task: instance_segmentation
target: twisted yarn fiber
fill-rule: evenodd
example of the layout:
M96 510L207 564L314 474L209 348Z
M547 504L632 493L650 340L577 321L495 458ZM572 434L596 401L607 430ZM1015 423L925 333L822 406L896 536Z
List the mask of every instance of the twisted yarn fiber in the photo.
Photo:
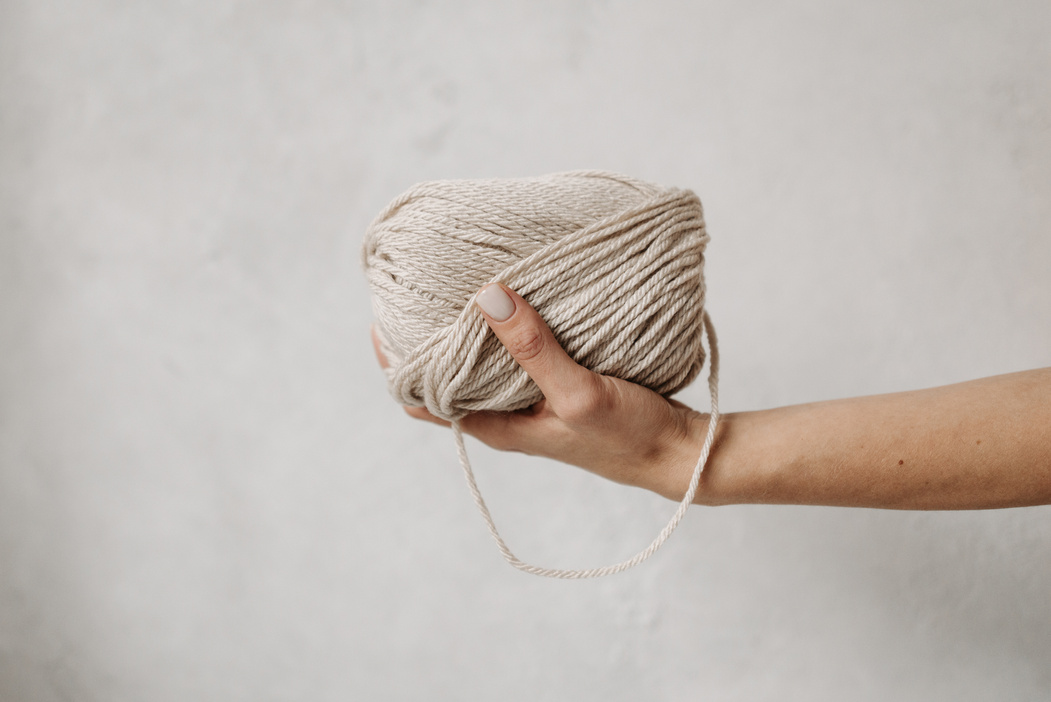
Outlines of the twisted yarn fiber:
M570 356L591 370L642 384L664 395L675 393L694 379L703 364L702 319L704 306L703 253L708 240L699 199L690 191L661 187L611 173L573 172L526 179L441 181L418 184L391 203L371 225L365 237L364 261L384 350L391 363L388 373L390 392L402 405L425 406L432 414L451 421L476 410L516 410L539 402L542 394L491 333L471 299L484 284L500 281L520 293L539 311Z
M454 180L419 183L389 204L370 225L364 240L363 263L371 289L382 349L390 363L387 374L390 393L402 405L423 406L436 416L452 421L459 453L471 491L506 559L521 570L557 577L590 577L628 568L655 551L678 522L692 498L711 443L706 443L688 494L676 516L646 554L604 570L569 571L535 568L516 559L500 538L476 486L456 419L478 410L510 411L531 406L543 398L538 388L495 337L471 299L487 283L500 282L517 291L535 307L572 359L592 370L641 384L668 396L694 380L705 360L703 338L706 327L713 352L711 440L716 422L714 336L705 312L704 250L708 240L700 201L692 191L659 186L609 172L578 171L524 179Z

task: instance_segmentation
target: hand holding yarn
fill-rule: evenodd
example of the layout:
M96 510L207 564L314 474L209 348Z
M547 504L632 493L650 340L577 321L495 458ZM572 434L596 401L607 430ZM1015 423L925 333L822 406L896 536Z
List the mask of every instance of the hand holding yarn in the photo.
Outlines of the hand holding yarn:
M704 250L708 240L700 201L692 191L658 186L609 172L580 171L533 178L428 182L418 184L389 204L367 229L361 259L370 285L379 338L390 365L387 372L390 393L403 405L426 407L431 414L450 421L479 410L510 411L530 407L542 398L539 388L502 348L470 300L487 283L500 282L522 294L537 308L572 359L596 372L636 382L667 397L689 384L704 366Z
M374 341L393 396L414 416L450 426L469 490L504 559L522 571L555 578L593 578L627 570L655 553L677 527L691 503L781 503L911 509L986 509L1051 503L1047 429L1051 415L1051 369L1041 369L925 390L736 413L720 425L717 342L705 305L704 249L708 239L698 198L689 191L658 186L612 173L581 171L533 178L421 183L391 202L367 231L361 259L373 293ZM500 536L475 481L461 434L465 431L498 448L522 451L575 464L611 479L682 499L675 513L648 548L617 564L581 570L542 568L517 559ZM707 418L668 398L695 378L706 358L706 336L711 408ZM723 426L716 472L705 470L719 426Z
M373 332L392 395L414 415L450 424L469 490L504 558L519 570L556 578L589 578L623 571L647 559L669 538L695 497L717 428L717 354L714 332L705 308L704 249L708 240L700 201L692 191L658 186L614 173L581 171L532 178L420 183L386 206L366 231L362 257L378 322ZM476 484L461 434L467 430L491 445L554 458L584 467L619 482L643 486L681 499L678 510L650 546L629 559L610 566L581 570L540 568L517 559L500 536ZM704 337L709 346L712 410L706 422L686 407L665 399L693 381L705 362ZM698 452L687 457L687 438L699 433L698 423L706 426ZM693 466L684 481L681 466ZM544 320L519 293L543 312Z
M676 501L686 492L709 418L676 401L667 399L648 388L610 376L598 374L574 362L558 344L544 320L520 295L496 283L481 290L475 299L488 324L502 344L543 393L543 398L532 407L512 412L481 411L467 415L459 421L462 429L493 448L549 458L580 467L615 482L651 490ZM421 407L405 406L408 415L446 426L450 424ZM380 365L389 366L374 332L373 339Z

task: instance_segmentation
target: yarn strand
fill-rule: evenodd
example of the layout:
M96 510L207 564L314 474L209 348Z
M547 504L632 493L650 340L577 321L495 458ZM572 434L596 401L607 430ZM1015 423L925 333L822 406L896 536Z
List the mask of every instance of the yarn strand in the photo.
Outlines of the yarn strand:
M459 419L452 422L452 429L457 451L471 495L502 555L507 562L518 570L540 576L563 579L581 579L601 577L625 571L643 562L655 553L667 540L679 525L696 495L701 477L714 443L715 433L719 419L718 400L718 371L719 361L716 335L708 312L703 313L703 323L709 346L709 374L708 381L711 403L707 434L699 456L694 468L689 486L674 515L650 545L631 558L609 566L582 570L545 568L527 563L515 556L501 536L478 487L465 447Z

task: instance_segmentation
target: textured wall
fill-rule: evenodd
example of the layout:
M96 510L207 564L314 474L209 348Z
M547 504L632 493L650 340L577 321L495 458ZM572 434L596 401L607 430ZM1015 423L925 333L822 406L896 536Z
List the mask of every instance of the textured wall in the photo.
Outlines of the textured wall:
M795 507L696 508L660 555L614 580L551 582L518 573L501 562L467 495L448 433L407 419L387 397L367 339L369 303L357 256L362 231L376 211L408 185L423 178L530 175L573 168L605 168L697 190L708 209L710 309L722 338L724 408L733 410L920 387L1051 364L1051 4L1040 0L837 2L280 2L88 3L12 0L0 4L0 699L16 701L359 700L1048 700L1051 689L1051 509L926 514ZM674 505L554 464L471 447L482 484L506 536L524 558L555 566L591 566L635 552L664 522ZM682 397L702 406L700 384Z

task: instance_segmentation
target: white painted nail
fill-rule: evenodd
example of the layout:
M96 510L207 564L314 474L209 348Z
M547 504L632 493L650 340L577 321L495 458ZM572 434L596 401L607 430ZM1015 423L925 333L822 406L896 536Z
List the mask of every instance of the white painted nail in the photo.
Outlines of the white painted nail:
M498 284L490 284L482 289L475 298L478 305L489 317L498 322L506 321L515 311L515 303Z

